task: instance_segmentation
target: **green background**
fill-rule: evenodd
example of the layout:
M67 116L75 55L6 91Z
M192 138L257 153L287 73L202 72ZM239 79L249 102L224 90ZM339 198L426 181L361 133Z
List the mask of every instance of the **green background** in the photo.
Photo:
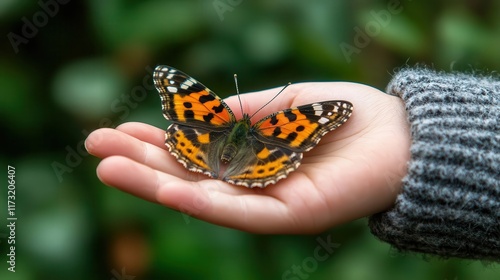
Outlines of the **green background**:
M0 4L0 124L2 143L1 164L5 169L0 196L0 279L281 279L295 266L304 266L305 274L291 276L287 279L500 279L499 265L466 260L447 260L415 254L401 254L370 234L366 218L351 222L318 235L304 236L254 235L205 223L164 207L143 201L102 184L94 173L99 160L83 151L83 141L89 132L100 127L114 127L124 122L139 121L166 128L157 92L151 88L151 70L160 63L173 66L195 77L223 97L234 94L233 74L238 72L240 91L245 92L283 86L288 82L345 80L367 84L383 90L394 72L405 65L426 64L445 71L458 70L488 73L500 69L500 1L284 1L242 1L230 0L204 1L116 0L100 1L40 0L3 0ZM6 204L8 164L16 168L16 273L8 272L6 260L8 233ZM313 260L315 250L320 244L318 237L340 245L322 261Z

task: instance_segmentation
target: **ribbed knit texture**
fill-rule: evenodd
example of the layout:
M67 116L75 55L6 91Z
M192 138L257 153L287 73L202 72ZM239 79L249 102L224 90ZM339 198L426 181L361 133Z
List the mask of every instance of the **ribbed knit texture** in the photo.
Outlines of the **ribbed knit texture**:
M413 251L448 257L500 261L500 81L489 77L460 74L445 74L422 68L400 70L394 77L387 89L389 94L400 96L405 103L409 123L411 127L411 158L408 164L408 174L403 180L402 192L398 196L393 209L370 217L369 225L373 234L402 251Z

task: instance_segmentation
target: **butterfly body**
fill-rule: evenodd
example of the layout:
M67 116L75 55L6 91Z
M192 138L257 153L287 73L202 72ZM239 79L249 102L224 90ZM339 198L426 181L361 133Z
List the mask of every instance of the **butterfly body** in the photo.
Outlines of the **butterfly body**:
M234 157L235 157L239 150L247 148L246 144L248 144L249 137L251 124L249 116L245 114L242 120L236 122L229 135L228 136L221 154L221 159L223 163L227 163L231 162Z
M310 150L317 144L323 135L344 123L352 114L352 104L345 101L325 101L299 106L274 113L253 124L249 115L244 113L242 119L237 120L229 107L214 93L197 81L180 71L168 66L157 66L153 76L154 83L160 94L164 116L172 122L166 132L166 145L172 155L189 170L203 173L213 178L217 178L230 183L250 187L264 187L286 177L291 172L297 169L302 158L302 153Z

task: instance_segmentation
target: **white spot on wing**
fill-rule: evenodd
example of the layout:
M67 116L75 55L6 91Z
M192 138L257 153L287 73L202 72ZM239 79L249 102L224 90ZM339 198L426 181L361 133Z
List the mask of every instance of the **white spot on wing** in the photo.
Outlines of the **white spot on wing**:
M327 118L321 117L323 118L321 118L317 121L321 124L325 124L330 120Z
M187 80L181 84L181 89L184 89L185 90L192 86L195 82L193 79L189 79Z
M315 111L315 115L320 116L321 116L323 110L323 106L320 104L313 104L313 108Z

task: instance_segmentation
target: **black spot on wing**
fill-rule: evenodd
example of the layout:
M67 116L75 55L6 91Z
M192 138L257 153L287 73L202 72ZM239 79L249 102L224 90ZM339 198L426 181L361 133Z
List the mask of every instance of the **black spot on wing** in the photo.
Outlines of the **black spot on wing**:
M213 113L209 113L209 114L203 116L204 121L209 122L214 118L214 114Z
M293 113L290 111L285 111L284 113L285 117L287 117L290 122L292 122L296 120L297 118L297 116Z
M212 109L215 113L221 113L224 109L225 107L221 104L218 106L213 106Z
M272 125L276 125L278 123L278 119L277 119L276 115L275 115L271 117L270 122Z
M293 132L289 134L288 135L286 139L289 141L293 141L297 138L298 134L295 132Z
M277 126L274 130L272 135L276 137L281 134L281 129L278 127Z
M200 96L199 100L201 103L205 103L211 101L212 101L216 98L215 97L209 94L208 95L204 95Z
M184 115L185 119L193 119L194 117L194 112L191 110L185 110Z

